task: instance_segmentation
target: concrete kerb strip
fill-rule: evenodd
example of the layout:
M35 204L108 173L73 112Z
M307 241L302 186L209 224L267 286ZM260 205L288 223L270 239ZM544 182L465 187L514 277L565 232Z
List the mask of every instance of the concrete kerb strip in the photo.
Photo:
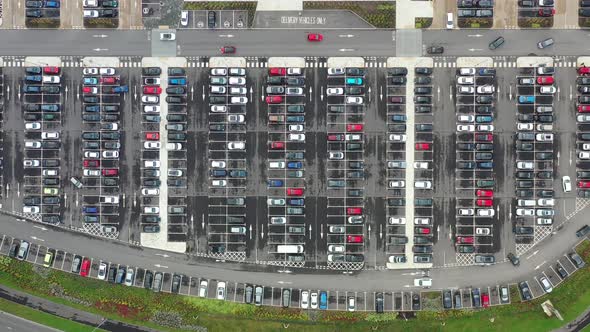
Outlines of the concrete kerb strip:
M85 67L120 67L120 62L119 58L115 57L86 57L82 59L82 66Z
M242 57L211 57L209 60L209 67L212 68L220 67L225 68L235 67L238 68L245 68L246 66L246 59Z
M549 57L518 57L517 60L517 67L553 67L554 65L553 58Z
M186 58L180 57L147 57L142 59L142 67L160 67L162 71L160 78L161 83L160 85L163 91L160 97L160 140L161 144L160 155L160 182L161 180L159 199L158 205L160 210L160 233L141 233L140 240L142 246L152 248L182 253L186 252L186 242L167 242L168 232L167 226L168 208L167 176L168 168L168 153L166 147L168 142L166 126L168 124L167 117L168 105L166 101L166 92L168 77L168 67L187 67L187 62Z
M456 63L457 68L471 67L480 68L485 68L492 67L494 66L493 59L490 57L461 57L457 58Z
M50 66L52 66L61 67L62 63L60 57L26 57L25 59L24 66L27 67Z
M305 68L305 58L299 57L270 57L267 62L268 63L268 67L288 67L301 68Z
M344 68L351 67L351 68L355 67L364 68L366 67L365 63L365 59L362 57L331 57L327 59L327 64L328 68Z
M584 57L578 57L577 60L577 67L579 67L590 66L590 57L586 56L582 56Z

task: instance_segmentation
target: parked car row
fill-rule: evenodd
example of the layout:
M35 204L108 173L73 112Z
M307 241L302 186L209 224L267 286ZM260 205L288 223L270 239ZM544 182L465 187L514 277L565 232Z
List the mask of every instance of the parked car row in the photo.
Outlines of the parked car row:
M576 154L577 160L576 164L577 172L576 176L577 196L581 198L590 198L590 67L582 67L577 69L578 75L576 82L578 94L577 95L577 103L575 104L577 125L576 146Z

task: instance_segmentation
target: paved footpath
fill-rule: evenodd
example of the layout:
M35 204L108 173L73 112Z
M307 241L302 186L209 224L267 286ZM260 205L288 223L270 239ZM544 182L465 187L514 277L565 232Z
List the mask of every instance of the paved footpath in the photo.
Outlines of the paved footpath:
M0 284L0 297L4 299L24 305L34 309L58 316L63 318L94 327L100 326L100 328L108 331L119 332L140 332L144 331L153 332L157 332L157 330L144 327L140 327L108 319L104 320L101 316L60 304L16 290Z

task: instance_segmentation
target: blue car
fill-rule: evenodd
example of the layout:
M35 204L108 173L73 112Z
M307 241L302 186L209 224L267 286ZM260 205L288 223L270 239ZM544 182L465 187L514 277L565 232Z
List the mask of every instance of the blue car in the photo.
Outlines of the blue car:
M22 92L25 93L37 93L41 91L41 87L40 86L36 86L26 85L26 84L22 86Z
M293 198L292 198L288 200L288 205L295 206L304 206L304 199L302 198L297 198L299 199Z
M25 80L29 82L41 82L42 80L42 76L40 75L27 75L26 77L25 75Z
M493 162L489 161L491 162L477 162L477 167L483 169L492 169L493 167Z
M363 83L363 79L359 77L351 77L346 79L346 85L362 85Z
M529 95L527 96L519 96L518 101L519 103L524 104L530 104L535 102L535 96Z
M186 85L186 79L184 78L169 78L169 85Z
M97 85L98 83L98 79L94 77L85 77L83 80L83 84L86 85Z
M287 168L290 169L299 169L303 168L303 166L302 162L298 161L287 162Z
M215 177L226 177L227 175L227 171L225 170L212 170L211 173L212 176Z
M90 214L94 214L98 213L98 207L92 206L83 206L83 213Z
M100 106L98 105L86 105L84 110L87 112L100 112Z
M268 180L268 186L271 187L283 187L283 183L284 184L282 180L274 179L270 179L272 180Z
M491 123L493 121L493 117L491 116L476 116L475 122L476 121L478 123Z
M326 310L327 308L327 294L325 291L321 291L320 294L319 308L323 310Z
M46 0L44 3L44 7L49 8L59 8L60 6L60 2L58 1L52 1L54 0L48 1Z

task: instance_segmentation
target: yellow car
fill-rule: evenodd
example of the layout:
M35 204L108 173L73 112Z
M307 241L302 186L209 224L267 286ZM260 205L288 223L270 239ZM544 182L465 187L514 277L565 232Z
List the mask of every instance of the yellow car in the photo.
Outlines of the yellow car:
M50 267L52 265L54 257L54 253L51 252L47 252L44 259L44 262L43 266L46 267Z
M58 195L58 188L44 188L43 190L43 194L48 195Z

